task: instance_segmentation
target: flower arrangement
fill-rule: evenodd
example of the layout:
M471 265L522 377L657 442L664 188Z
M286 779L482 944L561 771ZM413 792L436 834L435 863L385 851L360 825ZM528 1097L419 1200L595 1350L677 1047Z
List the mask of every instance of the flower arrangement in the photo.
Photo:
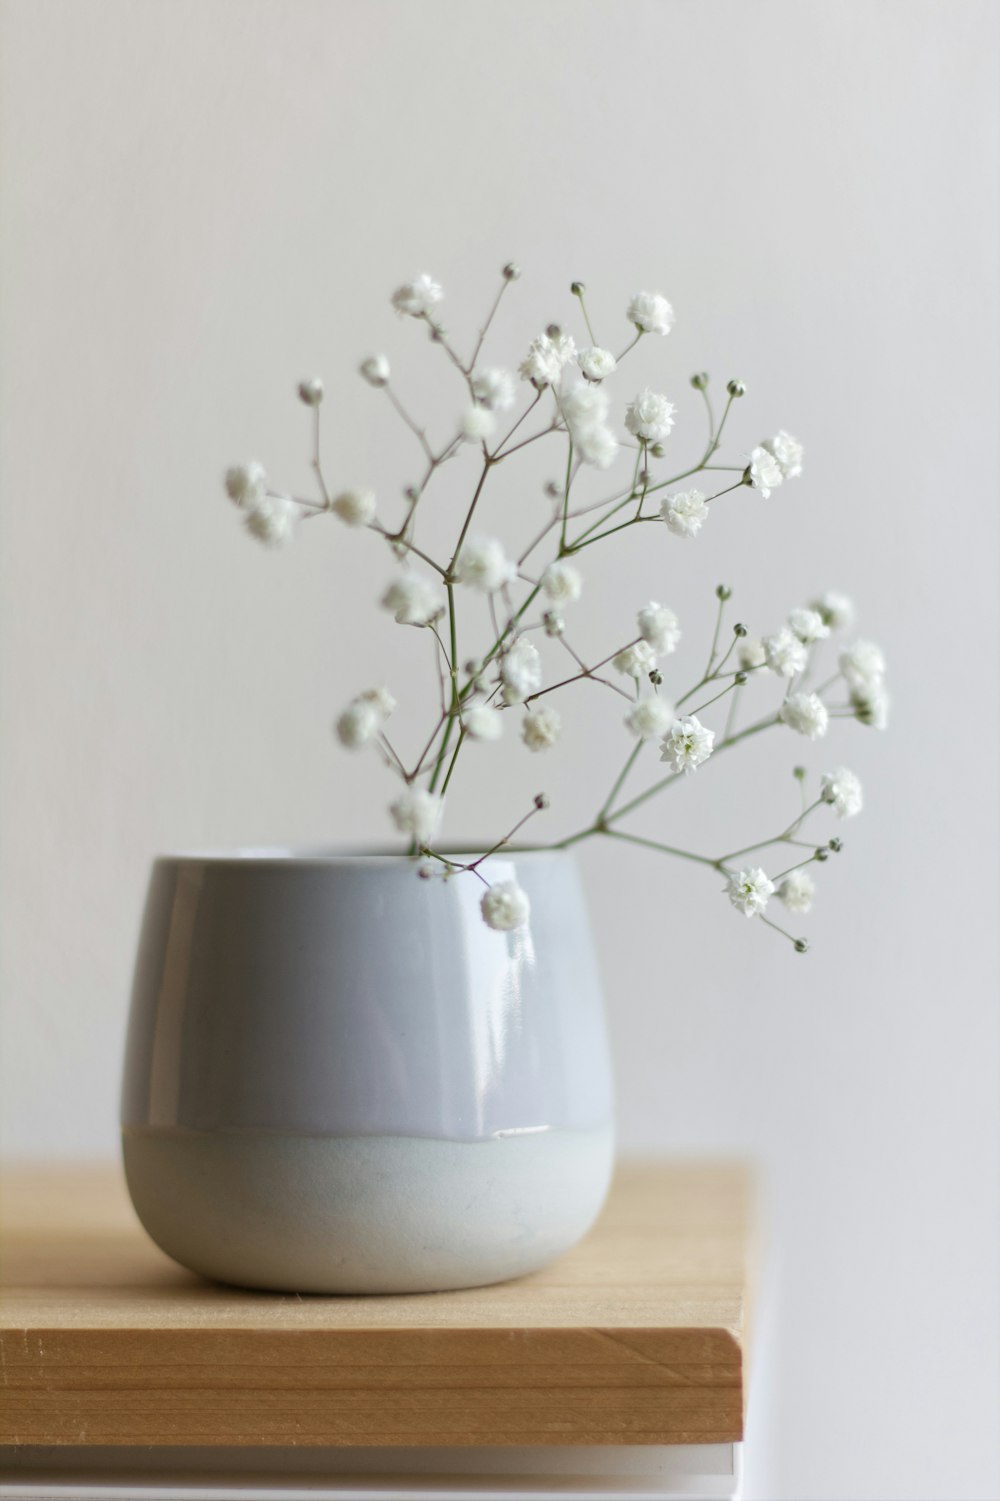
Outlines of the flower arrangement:
M556 323L531 341L517 374L481 364L482 348L505 293L521 273L509 263L469 359L461 358L440 320L441 285L425 274L399 287L390 300L400 317L423 326L452 369L465 404L448 438L435 447L396 391L388 358L374 354L359 367L365 383L384 395L421 447L423 473L404 493L402 512L390 520L371 490L332 491L320 458L321 379L303 380L297 394L312 414L315 500L272 489L262 465L254 461L229 469L224 484L252 536L271 546L287 541L299 520L329 513L348 527L370 531L388 547L395 569L379 601L401 626L425 631L432 659L427 720L409 755L388 728L397 701L385 687L368 688L350 701L335 722L336 737L349 752L372 748L400 784L387 809L424 879L471 875L483 882L482 917L493 930L513 931L529 921L528 897L513 880L490 883L480 867L550 805L540 793L522 818L475 859L455 859L439 841L447 794L468 744L509 738L514 726L527 752L544 753L561 735L556 695L581 679L623 699L622 726L632 746L591 823L566 837L533 848L565 848L594 836L619 839L702 864L723 878L725 894L737 911L778 931L801 953L808 945L766 914L773 897L796 917L811 910L815 886L809 867L842 850L839 838L804 839L805 824L820 809L848 819L862 809L861 782L843 766L822 773L815 796L807 795L805 769L794 768L802 787L802 811L772 837L718 856L674 848L622 823L675 783L700 772L709 760L772 727L813 741L825 737L832 717L883 729L888 711L883 653L866 639L842 644L835 670L817 687L811 681L820 643L850 630L855 612L848 597L832 591L793 611L774 633L756 637L739 621L723 639L729 589L719 585L715 627L706 666L682 692L666 691L662 661L675 653L682 633L675 613L655 600L638 609L630 636L592 663L575 650L568 622L585 586L580 559L591 548L651 523L686 544L695 540L722 497L746 488L763 500L802 474L803 447L783 430L731 464L717 462L729 411L746 393L742 381L729 380L721 414L712 406L707 373L690 377L705 402L708 430L702 454L675 474L664 474L676 408L665 395L645 387L624 404L622 434L613 427L609 382L641 339L669 335L674 309L660 293L638 292L625 309L630 335L616 355L593 336L582 283L570 286L589 342L581 343ZM532 444L560 444L562 482L549 484L544 522L515 555L475 526L490 477ZM417 524L438 471L470 450L476 461L468 505L448 555L436 557L417 542ZM599 498L580 498L585 475L616 468L622 476ZM628 789L653 751L664 766L641 790ZM458 605L462 595L478 597L479 632L470 648L466 635L471 610ZM753 679L765 706L761 716L740 724ZM550 675L539 647L547 638L549 656L563 655L565 671ZM752 863L765 849L778 851L778 871Z

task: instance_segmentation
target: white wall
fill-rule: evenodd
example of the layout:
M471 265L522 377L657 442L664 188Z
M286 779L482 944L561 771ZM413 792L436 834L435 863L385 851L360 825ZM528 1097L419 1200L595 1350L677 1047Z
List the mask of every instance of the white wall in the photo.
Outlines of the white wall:
M321 522L289 553L271 557L242 537L218 487L225 463L255 452L292 485L308 484L305 416L290 394L301 374L326 374L329 466L336 481L398 485L413 476L413 443L352 374L360 355L386 347L418 400L436 352L389 313L386 292L425 266L447 284L449 324L467 341L505 259L523 263L494 352L507 362L548 318L573 316L566 283L583 276L601 327L621 339L623 302L638 285L662 286L679 311L675 334L639 352L633 376L661 383L680 404L676 451L696 450L703 428L691 370L748 381L730 431L735 453L781 424L807 440L807 475L767 503L738 495L694 545L623 546L591 574L589 632L596 647L651 593L682 613L695 665L720 579L736 587L738 614L762 628L821 586L849 589L891 661L895 717L886 736L839 724L822 750L762 741L649 822L654 836L739 845L793 806L792 761L846 760L865 778L869 803L835 869L827 866L805 960L732 914L700 870L617 848L584 852L613 1016L625 1149L746 1153L761 1162L770 1248L747 1468L753 1497L994 1497L998 1494L996 864L996 111L997 9L989 3L573 3L236 0L78 3L8 0L3 12L3 1032L2 1133L8 1155L110 1155L132 947L150 853L187 844L381 839L386 788L378 768L345 761L329 741L329 719L346 695L394 665L399 633L369 609L386 569L373 544ZM584 695L570 742L544 769L560 828L593 807L623 746L617 715ZM476 810L493 774L473 769L452 800L457 822L483 833ZM496 527L525 526L539 500L529 487L493 504ZM511 773L511 805L540 780L536 761Z

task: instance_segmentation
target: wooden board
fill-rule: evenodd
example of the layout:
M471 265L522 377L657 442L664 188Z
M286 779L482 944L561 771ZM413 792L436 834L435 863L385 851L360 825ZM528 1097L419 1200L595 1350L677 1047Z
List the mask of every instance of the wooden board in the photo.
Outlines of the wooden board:
M148 1240L135 1218L117 1168L10 1168L0 1182L0 1443L119 1445L519 1445L716 1443L742 1437L746 1175L737 1165L649 1163L620 1168L603 1216L585 1243L540 1273L491 1288L406 1297L301 1297L247 1292L211 1284L175 1265Z

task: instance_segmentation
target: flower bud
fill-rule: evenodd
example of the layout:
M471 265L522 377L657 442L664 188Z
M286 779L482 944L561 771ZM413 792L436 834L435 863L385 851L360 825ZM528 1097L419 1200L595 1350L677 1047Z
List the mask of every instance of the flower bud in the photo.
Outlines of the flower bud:
M707 372L699 372L692 375L690 379L691 386L697 390L703 391L707 388L709 381L709 376Z
M809 946L807 940L802 938L794 940L794 948L797 953L807 953Z
M555 612L547 610L543 616L543 622L546 634L550 637L555 638L562 636L565 630L565 623L562 617Z
M512 282L520 278L521 274L521 267L515 262L512 261L505 264L502 270L502 276L507 282Z
M649 680L654 687L662 686L663 680L662 674L659 670L654 668L649 672Z
M561 498L563 492L561 487L555 480L548 480L544 487L544 491L547 497L551 499L556 499Z
M428 880L432 878L434 874L433 868L428 863L423 863L418 868L418 877L423 880Z
M360 373L367 382L374 387L383 387L389 382L390 374L390 367L388 359L382 355L375 355L364 360L359 368Z
M658 459L664 457L666 451L664 445L660 442L655 442L648 451L652 454L652 456Z
M583 296L585 292L585 286L581 281L575 280L571 283L571 294L579 298Z
M744 382L737 379L731 379L727 385L727 392L731 398L739 398L745 395L746 387Z
M744 671L738 671L734 677L734 683L738 686L743 686L748 680L748 674Z
M561 326L556 323L550 323L546 328L545 332L549 338L554 340L560 338L563 332Z
M807 769L803 766L800 765L793 768L793 775L795 779L801 782L805 780L807 773Z
M550 800L547 794L543 793L538 793L534 799L534 805L537 810L543 811L549 808L550 804Z
M463 670L468 677L476 679L482 671L482 662L476 659L468 659L463 665Z
M304 380L298 384L297 391L300 400L308 406L317 407L322 402L324 394L324 385L322 379L317 376L308 380Z
M720 602L726 602L731 598L732 590L724 584L720 584L716 590L716 596Z
M834 837L829 840L828 846L830 850L836 853L840 853L844 847L841 839L837 837Z
M733 628L734 634L736 637L743 638L748 634L747 627L741 623L736 623Z
M828 849L824 846L816 849L814 858L820 862L824 862L828 859L829 853Z

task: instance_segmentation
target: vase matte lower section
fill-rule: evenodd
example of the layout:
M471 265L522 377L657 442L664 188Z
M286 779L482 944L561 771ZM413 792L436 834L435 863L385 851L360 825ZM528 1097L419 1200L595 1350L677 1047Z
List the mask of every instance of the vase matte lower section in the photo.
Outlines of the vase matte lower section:
M273 1131L203 1131L126 1128L123 1134L125 1167L132 1200L145 1229L166 1253L191 1270L220 1281L258 1289L321 1294L394 1294L438 1291L498 1282L535 1271L578 1242L595 1220L606 1194L613 1165L613 1127L594 1129L546 1129L470 1142L403 1136L326 1137Z

